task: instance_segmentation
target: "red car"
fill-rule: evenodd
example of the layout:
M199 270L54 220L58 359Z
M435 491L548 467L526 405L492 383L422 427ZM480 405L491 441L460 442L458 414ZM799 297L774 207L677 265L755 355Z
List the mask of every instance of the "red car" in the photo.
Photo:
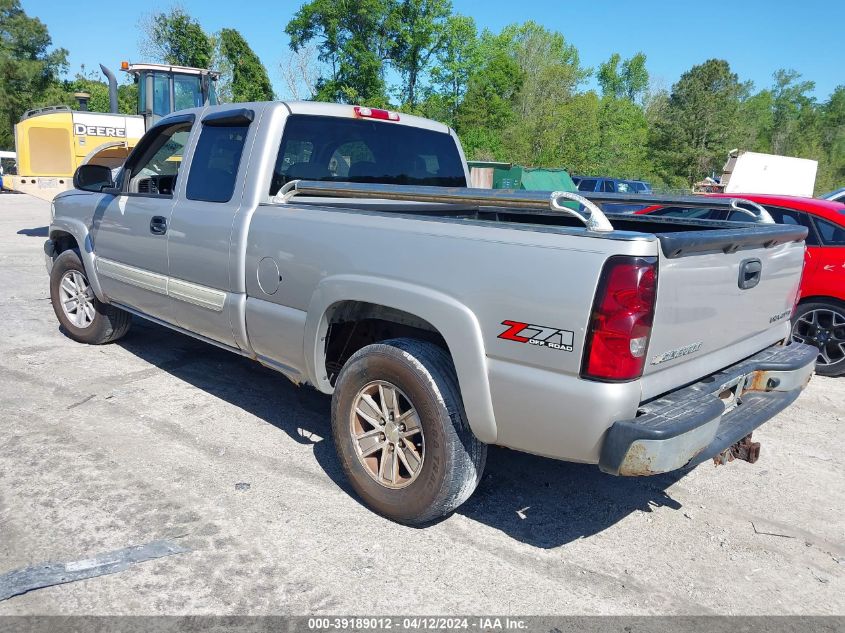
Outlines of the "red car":
M845 204L825 200L765 194L707 194L716 197L741 198L758 203L767 209L777 223L805 225L809 231L806 241L805 267L802 281L800 302L793 315L792 339L818 346L817 374L831 376L845 375ZM749 216L735 210L652 206L637 212L643 214L748 222Z

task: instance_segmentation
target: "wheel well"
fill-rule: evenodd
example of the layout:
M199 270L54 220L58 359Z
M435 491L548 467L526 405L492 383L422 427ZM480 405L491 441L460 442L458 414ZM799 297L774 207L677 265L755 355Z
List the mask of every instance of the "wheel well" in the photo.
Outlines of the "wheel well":
M55 254L56 256L65 251L74 248L78 248L79 246L74 236L69 233L62 231L56 231L51 234L51 238L55 246Z
M328 379L333 386L341 369L354 353L367 345L399 337L415 338L436 344L449 353L445 340L437 329L427 321L408 312L376 304L356 301L343 301L330 307L327 313L328 326L325 344L325 363Z
M811 302L821 302L832 303L841 306L845 306L845 300L834 297L827 296L823 295L816 295L814 296L801 297L798 305L800 305Z

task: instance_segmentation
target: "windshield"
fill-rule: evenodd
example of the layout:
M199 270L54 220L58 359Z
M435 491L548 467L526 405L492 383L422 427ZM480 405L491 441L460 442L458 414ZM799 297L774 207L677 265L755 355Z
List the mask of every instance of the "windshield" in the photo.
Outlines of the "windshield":
M184 75L174 74L174 93L175 105L174 110L178 110L197 107L203 106L203 98L200 80L200 77L196 75Z
M463 187L467 186L463 163L454 138L446 133L380 121L304 115L290 115L287 121L276 163L270 194L274 196L285 183L298 179L324 181Z

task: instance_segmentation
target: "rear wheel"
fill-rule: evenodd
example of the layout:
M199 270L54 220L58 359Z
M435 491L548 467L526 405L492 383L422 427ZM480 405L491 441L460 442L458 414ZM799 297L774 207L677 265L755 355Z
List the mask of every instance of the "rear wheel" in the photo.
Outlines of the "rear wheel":
M816 367L816 372L821 375L834 376L845 374L845 305L834 301L812 301L799 305L793 319L792 340L817 347L819 351Z
M393 520L408 524L422 524L451 512L472 494L482 476L487 446L475 438L468 426L453 365L445 351L433 344L412 339L394 339L362 348L348 360L339 374L332 402L332 421L335 446L344 471L356 492L371 509Z
M50 281L50 295L55 314L69 337L75 341L90 344L102 344L114 341L125 335L131 326L131 315L125 311L99 301L95 296L79 254L75 249L63 251L56 259L51 270Z

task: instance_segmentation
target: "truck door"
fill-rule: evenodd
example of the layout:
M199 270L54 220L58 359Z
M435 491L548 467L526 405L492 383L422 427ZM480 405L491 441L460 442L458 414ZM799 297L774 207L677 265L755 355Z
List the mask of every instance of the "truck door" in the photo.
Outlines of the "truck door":
M113 196L106 196L94 215L92 235L97 256L97 270L103 290L111 300L167 322L174 322L167 291L168 262L167 251L167 236L174 200L173 195L182 159L192 128L193 115L184 115L152 129L144 136L128 161Z
M177 325L229 346L237 347L231 320L241 318L234 304L244 297L243 283L242 262L243 255L232 249L237 229L235 219L241 206L249 145L253 142L250 130L254 111L240 108L213 112L203 118L198 139L191 157L185 188L180 191L168 233L169 279L168 286Z

